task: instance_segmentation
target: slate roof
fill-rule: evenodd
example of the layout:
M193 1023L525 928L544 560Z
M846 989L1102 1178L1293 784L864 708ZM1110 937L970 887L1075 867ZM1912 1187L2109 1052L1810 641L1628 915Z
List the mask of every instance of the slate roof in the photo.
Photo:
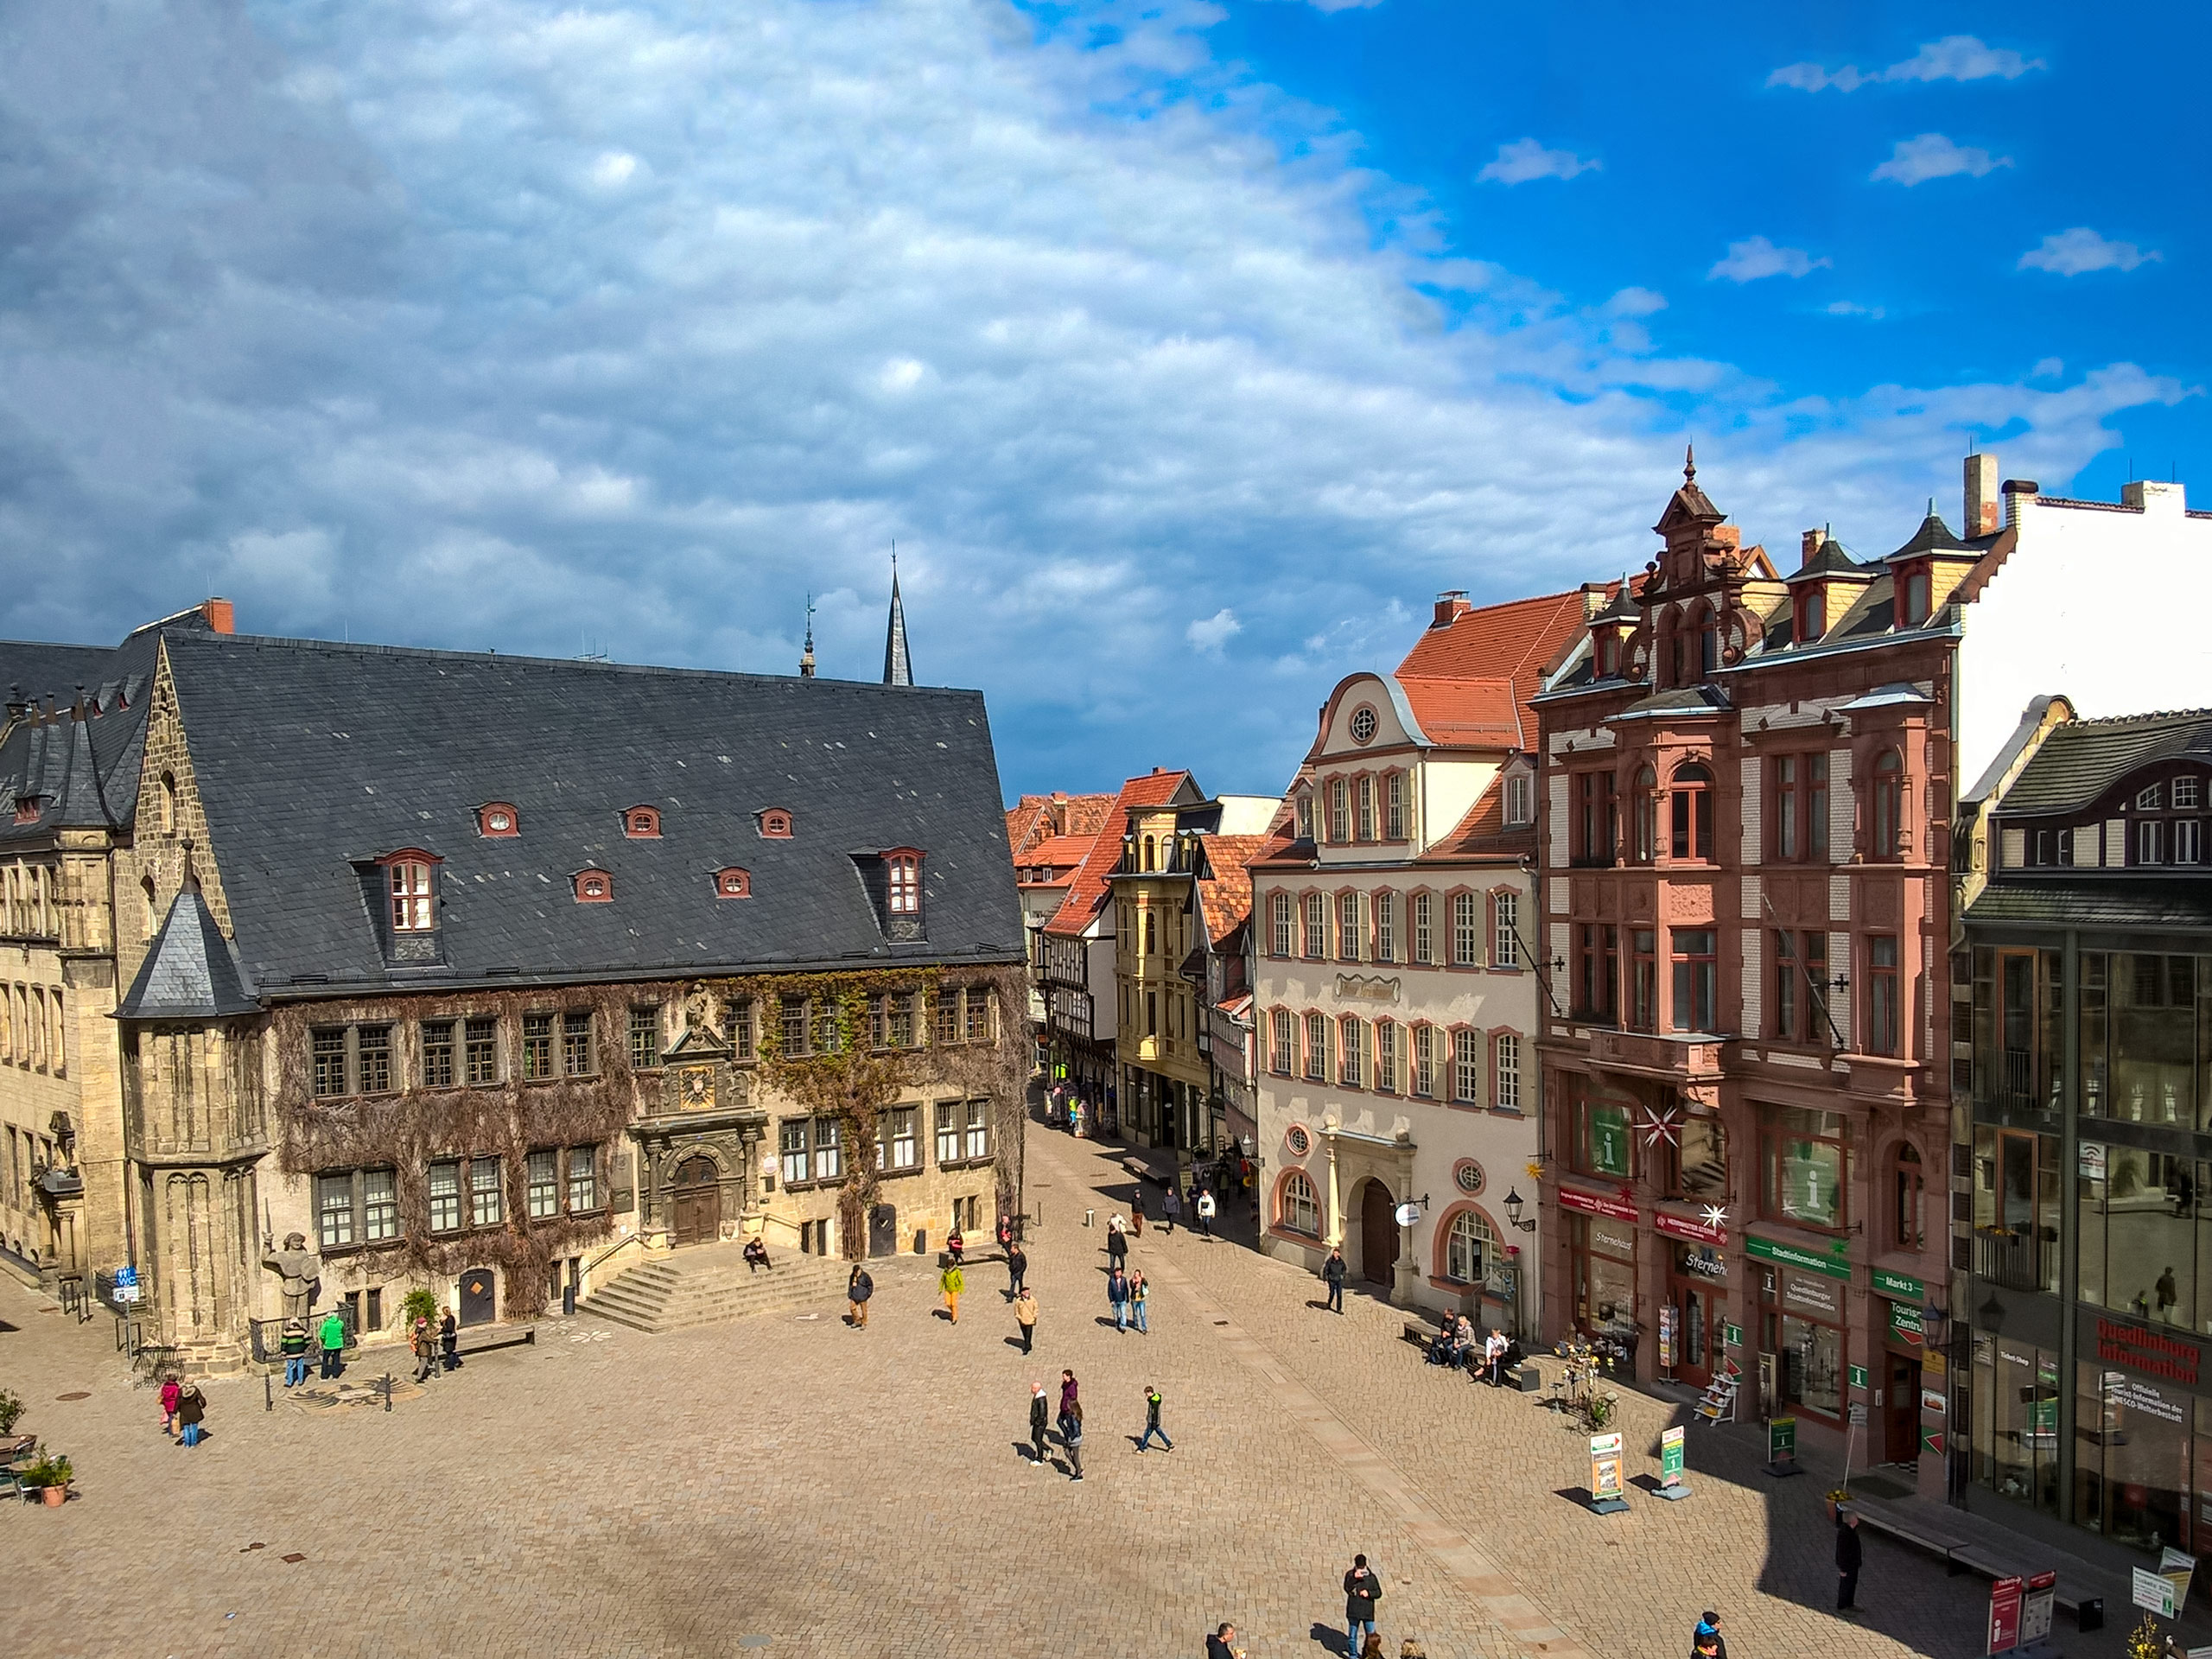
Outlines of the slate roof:
M224 938L196 887L188 886L180 892L118 1011L118 1017L143 1020L212 1019L253 1011L260 1005L230 942Z
M2212 928L2212 881L2196 878L2139 879L2120 877L2081 880L2019 879L2009 875L2003 881L1993 881L1967 908L1965 920L1970 925L2012 925L2032 926L2154 930L2200 930Z
M2130 772L2156 761L2187 757L2212 763L2212 709L2069 721L2053 729L2000 799L1997 810L2006 817L2079 811L2091 804Z
M1942 553L1972 557L1974 550L1955 535L1945 522L1935 511L1931 501L1929 510L1914 536L1889 556L1891 562L1915 557L1926 553Z
M986 711L979 692L235 636L170 634L167 641L187 742L243 972L264 997L486 981L572 981L931 960L1019 961L1023 938ZM436 961L397 967L387 960L376 857L413 847L439 857ZM925 941L890 943L868 883L883 849L921 849ZM496 800L517 808L518 836L480 838L474 808ZM588 867L612 874L612 903L577 904L571 877ZM626 837L621 813L639 804L659 809L658 837ZM751 898L717 898L714 873L734 865L751 873ZM763 838L756 815L774 807L793 815L789 839Z
M1842 543L1831 537L1825 537L1813 556L1806 561L1797 571L1784 578L1785 582L1790 584L1821 578L1841 578L1872 580L1878 571L1854 559Z
M51 696L65 706L73 700L77 686L92 687L99 684L114 647L0 640L0 689L10 691L13 701L30 702Z
M73 681L51 717L40 711L12 722L0 745L0 804L36 796L45 804L35 821L12 823L13 811L0 811L0 846L41 843L60 827L124 829L135 818L146 709L162 637L208 632L205 619L196 611L137 630L118 646L102 650L75 671L89 690L82 704L76 703ZM71 660L88 647L29 647L53 654L54 662Z

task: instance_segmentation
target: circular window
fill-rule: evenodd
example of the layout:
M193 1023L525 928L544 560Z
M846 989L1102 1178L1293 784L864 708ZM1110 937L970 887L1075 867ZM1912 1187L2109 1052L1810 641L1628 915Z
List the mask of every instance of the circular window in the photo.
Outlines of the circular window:
M1454 1166L1453 1177L1456 1185L1464 1192L1471 1196L1478 1195L1484 1189L1485 1177L1481 1166L1473 1160L1461 1160Z
M604 882L596 878L587 879L583 885L583 889L587 896L596 897L602 895L605 891Z
M1298 1157L1304 1157L1311 1148L1311 1139L1304 1126L1294 1124L1287 1131L1286 1142L1292 1153Z
M1353 713L1350 724L1351 735L1357 743L1364 744L1373 740L1378 728L1378 721L1375 710L1370 707L1363 706Z
M487 824L492 830L504 832L512 828L513 821L510 814L496 810L488 815Z
M726 894L733 896L743 896L746 887L746 879L741 874L732 872L725 874L722 880L722 890Z

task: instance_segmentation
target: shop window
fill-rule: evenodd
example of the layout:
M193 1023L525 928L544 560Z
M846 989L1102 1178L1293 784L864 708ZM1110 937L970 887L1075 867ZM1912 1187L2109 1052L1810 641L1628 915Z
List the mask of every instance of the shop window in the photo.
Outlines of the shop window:
M1631 1342L1637 1334L1634 1228L1630 1223L1578 1215L1570 1217L1569 1251L1575 1326L1587 1335L1607 1335Z
M1631 796L1631 859L1638 864L1650 864L1654 860L1656 840L1656 782L1655 770L1647 765L1636 773Z
M1633 1178L1630 1107L1624 1102L1590 1096L1586 1087L1578 1085L1571 1103L1571 1165L1580 1173L1624 1179Z
M1454 1213L1446 1236L1444 1277L1462 1285L1481 1285L1486 1281L1490 1262L1498 1246L1488 1220L1478 1211L1465 1209Z
M1892 1159L1891 1175L1891 1242L1895 1249L1916 1252L1924 1248L1924 1177L1919 1153L1909 1143L1900 1143Z
M1840 1230L1846 1224L1846 1179L1847 1119L1840 1114L1793 1108L1777 1108L1767 1113L1762 1133L1762 1214L1809 1227Z
M1319 1236L1321 1230L1319 1205L1314 1187L1309 1179L1300 1171L1293 1169L1284 1178L1279 1209L1278 1224L1283 1230L1311 1236Z
M1669 855L1675 861L1712 862L1714 845L1713 778L1710 770L1701 763L1689 762L1675 769L1669 791Z
M1672 1026L1675 1030L1709 1033L1718 1032L1716 933L1713 929L1670 931L1672 957Z
M1834 1420L1841 1418L1846 1358L1845 1334L1840 1325L1788 1312L1768 1311L1763 1316L1764 1346L1777 1359L1777 1383L1783 1407ZM1793 1278L1791 1283L1821 1291L1835 1282Z

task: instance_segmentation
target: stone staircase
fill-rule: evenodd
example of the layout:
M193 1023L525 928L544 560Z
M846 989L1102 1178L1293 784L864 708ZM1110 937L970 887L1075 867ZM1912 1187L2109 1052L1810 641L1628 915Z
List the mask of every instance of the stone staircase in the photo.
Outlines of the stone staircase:
M728 1322L764 1313L808 1311L843 1313L849 1262L793 1252L778 1254L773 1268L753 1272L743 1260L740 1243L699 1246L651 1260L625 1272L579 1304L579 1311L642 1332L660 1332ZM879 1287L883 1286L889 1262L868 1263Z

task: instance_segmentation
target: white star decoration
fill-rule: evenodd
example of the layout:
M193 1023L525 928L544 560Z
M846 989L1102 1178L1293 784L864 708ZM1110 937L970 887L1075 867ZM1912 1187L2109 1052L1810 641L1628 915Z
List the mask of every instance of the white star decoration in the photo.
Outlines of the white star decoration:
M1643 1117L1637 1128L1648 1147L1656 1150L1662 1141L1669 1146L1678 1145L1679 1122L1671 1114L1663 1114L1648 1107L1643 1109Z
M1728 1212L1725 1207L1707 1204L1703 1210L1703 1220L1707 1226L1719 1230L1726 1228Z

